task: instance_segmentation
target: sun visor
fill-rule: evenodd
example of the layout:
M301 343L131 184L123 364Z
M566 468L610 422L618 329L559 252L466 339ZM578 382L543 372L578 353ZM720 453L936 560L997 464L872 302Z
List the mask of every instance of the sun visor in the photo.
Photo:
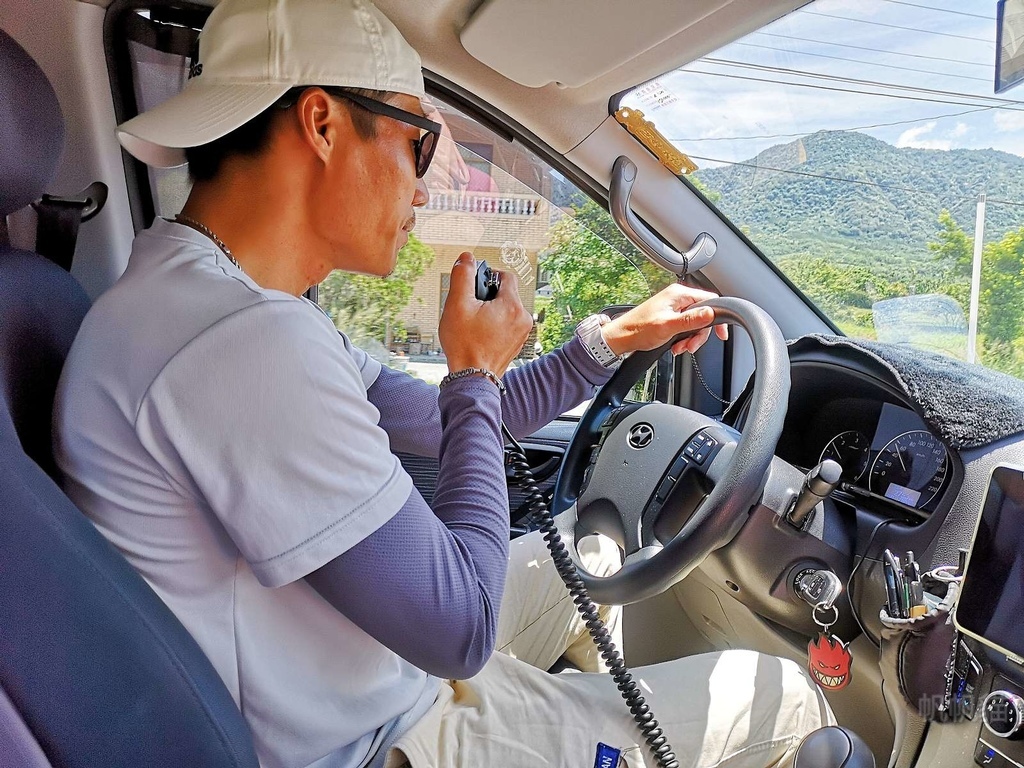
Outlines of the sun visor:
M466 50L478 60L511 80L529 87L542 87L552 83L570 87L578 87L598 78L729 5L730 0L703 0L688 2L676 0L645 0L641 3L603 0L487 0L472 16L460 35Z

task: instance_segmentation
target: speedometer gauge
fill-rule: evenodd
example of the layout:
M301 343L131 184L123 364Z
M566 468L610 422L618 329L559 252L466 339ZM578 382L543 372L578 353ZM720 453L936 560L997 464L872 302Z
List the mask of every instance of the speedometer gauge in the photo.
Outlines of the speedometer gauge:
M878 454L872 467L869 479L869 491L917 508L925 507L943 486L948 468L948 456L944 445L926 430L912 430L899 435L886 444Z
M850 430L840 433L831 439L822 452L819 462L828 459L835 461L843 467L842 479L852 482L859 480L867 468L869 459L870 441L863 433L855 430Z

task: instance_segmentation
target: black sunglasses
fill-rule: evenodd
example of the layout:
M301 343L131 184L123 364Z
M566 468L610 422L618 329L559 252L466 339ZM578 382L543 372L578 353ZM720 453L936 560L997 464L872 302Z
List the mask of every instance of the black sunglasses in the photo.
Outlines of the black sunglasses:
M391 118L418 128L425 131L418 140L412 142L415 154L416 178L422 178L428 170L438 143L438 139L442 130L442 125L425 117L393 106L383 102L358 95L341 88L329 86L317 86L330 95L343 98L372 113ZM297 102L298 94L312 85L295 89L295 95L288 95L277 104L282 107L289 108Z

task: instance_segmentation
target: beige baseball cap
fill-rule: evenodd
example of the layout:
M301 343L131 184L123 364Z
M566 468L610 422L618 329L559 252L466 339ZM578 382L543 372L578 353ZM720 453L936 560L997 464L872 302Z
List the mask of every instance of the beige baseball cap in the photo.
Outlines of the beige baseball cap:
M226 135L268 108L291 88L302 84L374 89L425 97L420 57L386 16L366 0L222 0L211 14L201 34L198 59L193 62L189 79L182 92L119 126L116 135L125 149L138 159L154 167L174 167L185 163L184 148L203 145Z

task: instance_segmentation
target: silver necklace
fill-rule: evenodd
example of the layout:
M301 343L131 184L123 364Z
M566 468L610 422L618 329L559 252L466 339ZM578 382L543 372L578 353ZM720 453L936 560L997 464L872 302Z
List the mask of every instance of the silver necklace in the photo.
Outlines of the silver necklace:
M233 255L231 251L221 239L210 229L198 221L180 213L175 216L175 221L184 224L193 228L204 234L212 240L234 266L240 271L245 272Z

